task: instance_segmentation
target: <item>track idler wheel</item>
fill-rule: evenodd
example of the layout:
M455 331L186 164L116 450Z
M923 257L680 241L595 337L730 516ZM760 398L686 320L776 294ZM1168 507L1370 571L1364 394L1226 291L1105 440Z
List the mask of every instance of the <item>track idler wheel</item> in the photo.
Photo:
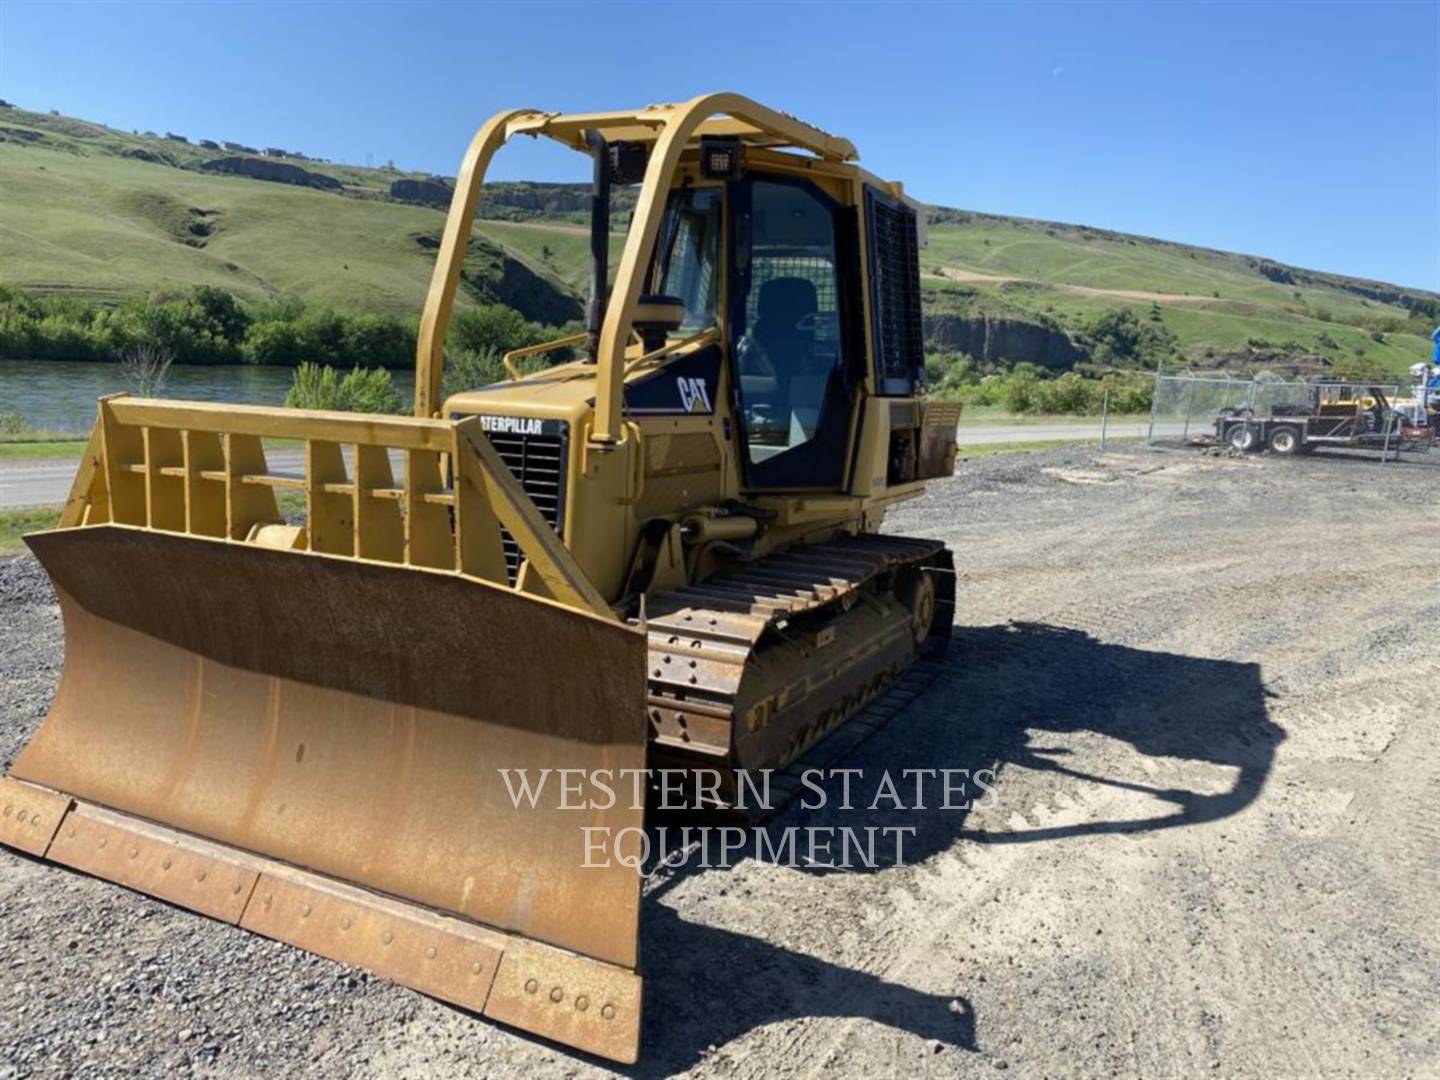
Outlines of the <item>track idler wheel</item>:
M905 573L897 585L897 595L911 613L911 629L916 646L921 646L931 635L934 624L936 601L935 583L932 575L916 568Z

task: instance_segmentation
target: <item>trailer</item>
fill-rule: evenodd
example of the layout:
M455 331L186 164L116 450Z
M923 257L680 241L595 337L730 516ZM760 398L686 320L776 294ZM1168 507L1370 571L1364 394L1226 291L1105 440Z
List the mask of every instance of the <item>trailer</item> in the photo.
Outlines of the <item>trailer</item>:
M1322 447L1343 447L1400 452L1405 426L1404 417L1392 406L1384 387L1373 385L1358 386L1341 383L1317 383L1312 386L1309 403L1277 402L1265 409L1252 406L1223 410L1214 422L1217 441L1243 453L1265 449L1282 456L1305 454Z

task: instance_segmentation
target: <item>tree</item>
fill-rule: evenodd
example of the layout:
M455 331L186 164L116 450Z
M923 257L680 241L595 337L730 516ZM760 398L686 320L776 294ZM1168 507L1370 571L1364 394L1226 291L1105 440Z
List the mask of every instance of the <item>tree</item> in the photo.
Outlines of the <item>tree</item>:
M250 316L238 303L231 293L213 286L197 286L192 291L189 298L190 322L207 330L215 336L232 345L239 345L244 339L251 322Z
M1094 358L1099 363L1111 363L1121 366L1150 366L1175 352L1177 341L1174 335L1162 325L1142 324L1131 309L1119 308L1104 312L1095 318L1087 329L1087 335L1092 342Z
M476 307L457 315L452 322L449 338L450 342L457 350L480 352L491 350L501 353L539 343L542 337L540 329L527 321L515 310L499 303Z

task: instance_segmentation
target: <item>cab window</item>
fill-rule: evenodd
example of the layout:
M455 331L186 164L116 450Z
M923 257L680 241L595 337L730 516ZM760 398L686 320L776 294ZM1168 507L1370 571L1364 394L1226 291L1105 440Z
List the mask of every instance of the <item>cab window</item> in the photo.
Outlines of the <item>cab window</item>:
M841 281L836 205L809 183L754 178L739 185L734 239L737 271L732 300L732 329L749 478L752 486L838 486L852 395L844 362L839 313Z
M718 265L723 199L720 187L679 189L671 192L662 224L649 291L678 299L684 304L685 317L680 329L682 333L696 333L716 324Z

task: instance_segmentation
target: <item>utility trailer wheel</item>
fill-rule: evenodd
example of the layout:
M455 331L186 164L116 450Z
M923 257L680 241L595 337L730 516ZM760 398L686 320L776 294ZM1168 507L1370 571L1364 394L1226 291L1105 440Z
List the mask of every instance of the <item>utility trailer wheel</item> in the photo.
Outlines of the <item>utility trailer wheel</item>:
M1255 427L1248 423L1240 423L1232 426L1227 433L1227 442L1233 449L1243 452L1251 452L1259 448L1259 434Z
M1286 456L1294 456L1300 452L1303 444L1300 434L1295 428L1288 426L1277 426L1271 432L1268 441L1268 446L1270 450L1279 455Z

